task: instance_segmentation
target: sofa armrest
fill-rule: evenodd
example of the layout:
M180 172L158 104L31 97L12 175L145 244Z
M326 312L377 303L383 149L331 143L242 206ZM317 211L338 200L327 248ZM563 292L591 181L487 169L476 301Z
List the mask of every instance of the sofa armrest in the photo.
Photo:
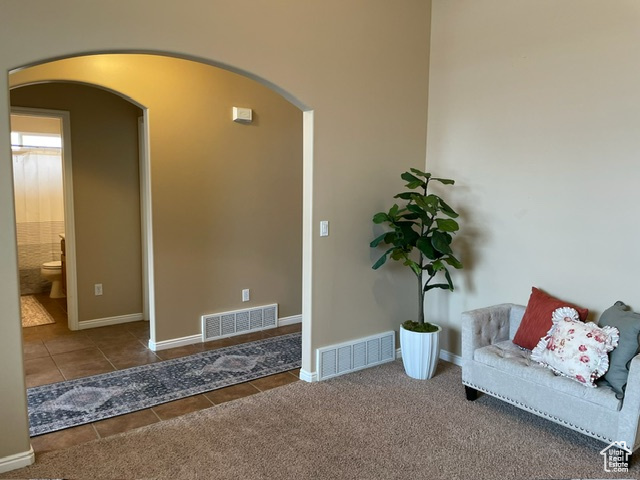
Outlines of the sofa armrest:
M512 308L520 306L512 304L501 304L493 306L465 312L462 313L462 356L463 362L468 361L473 359L473 352L479 348L506 340L510 339L510 320Z
M640 419L640 354L634 357L629 366L629 374L622 407L620 413L618 430L619 432L620 440L624 440L631 449L635 449L640 447L640 438L638 438L638 434Z

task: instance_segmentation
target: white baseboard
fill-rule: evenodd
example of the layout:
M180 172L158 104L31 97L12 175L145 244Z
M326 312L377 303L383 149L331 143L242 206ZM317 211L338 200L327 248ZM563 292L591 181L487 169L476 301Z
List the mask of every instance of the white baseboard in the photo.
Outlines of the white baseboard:
M293 315L295 316L283 317L278 319L278 326L283 326L295 324L303 322L302 321L302 315Z
M33 464L35 460L35 454L32 446L29 451L19 453L0 458L0 473L2 473L21 468L26 467Z
M318 381L317 374L316 372L310 372L301 369L300 371L299 378L304 381L309 383L316 382Z
M458 366L462 366L462 360L461 356L457 355L445 350L441 350L440 353L439 358L445 361L447 361L454 364Z
M179 347L196 343L202 343L202 334L198 334L179 338L156 342L149 341L148 345L151 350L155 351ZM283 326L301 323L302 319L302 315L295 315L278 319L278 326ZM252 332L243 332L247 334ZM269 328L275 328L274 326Z
M202 342L202 337L201 333L196 335L193 335L179 338L156 342L149 340L148 345L150 350L155 351L184 346Z
M119 316L101 318L83 321L78 322L78 330L100 327L119 324L133 322L143 320L143 313L137 313L135 314L131 314Z
M450 352L445 350L441 350L440 353L439 358L445 361L453 363L456 365L461 366L461 357ZM299 374L299 378L304 381L310 383L318 381L318 377L317 372L311 372L301 369ZM396 359L401 359L402 357L400 347L396 351Z
M451 362L458 366L462 366L462 361L461 357L450 352L445 350L440 350L439 358L445 361ZM396 359L402 358L401 348L396 349Z

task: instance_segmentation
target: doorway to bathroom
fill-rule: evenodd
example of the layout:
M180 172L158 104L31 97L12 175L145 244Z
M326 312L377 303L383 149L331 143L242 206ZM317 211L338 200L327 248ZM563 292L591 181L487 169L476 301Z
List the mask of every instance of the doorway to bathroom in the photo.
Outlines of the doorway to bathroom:
M70 188L71 183L68 153L69 137L69 117L68 112L38 109L14 108L11 113L11 140L18 261L23 325L30 326L53 323L54 319L49 311L55 307L68 319L69 306L74 306L72 289L67 289L68 277L74 278L73 270L74 260L73 249L68 247L69 243L73 246L73 215ZM43 307L43 299L47 306Z

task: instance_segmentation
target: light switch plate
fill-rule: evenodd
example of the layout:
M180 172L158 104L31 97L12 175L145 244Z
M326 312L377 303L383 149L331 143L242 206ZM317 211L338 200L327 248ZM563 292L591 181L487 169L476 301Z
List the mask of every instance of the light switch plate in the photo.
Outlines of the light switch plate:
M320 236L323 237L329 236L329 222L327 221L320 221Z

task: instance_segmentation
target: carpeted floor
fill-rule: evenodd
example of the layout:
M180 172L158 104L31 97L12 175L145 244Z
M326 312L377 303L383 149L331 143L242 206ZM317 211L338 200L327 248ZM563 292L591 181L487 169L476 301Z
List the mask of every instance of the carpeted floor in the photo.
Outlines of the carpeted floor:
M412 380L405 375L400 360L314 384L299 382L154 425L67 449L38 455L36 465L4 474L0 478L185 479L466 479L504 479L639 478L640 467L635 464L627 474L609 474L603 471L602 443L534 416L487 396L482 396L475 402L466 402L458 367L441 361L435 377L427 381Z
M54 323L55 321L40 302L32 295L23 295L20 297L21 303L21 309L22 327L29 327Z

